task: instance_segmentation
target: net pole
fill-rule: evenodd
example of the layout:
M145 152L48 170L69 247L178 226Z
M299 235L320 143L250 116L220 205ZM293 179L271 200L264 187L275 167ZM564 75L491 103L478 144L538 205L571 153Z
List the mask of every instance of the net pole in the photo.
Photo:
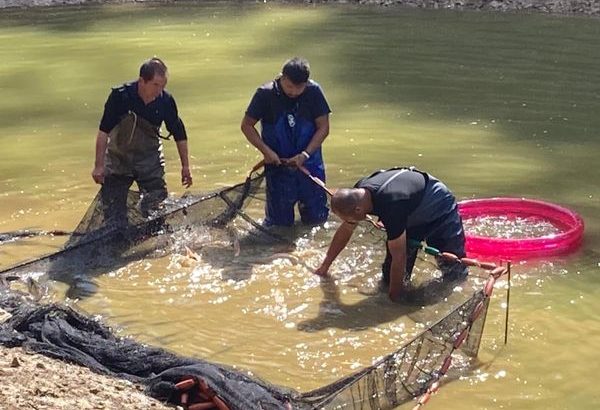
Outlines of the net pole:
M506 300L506 305L505 324L505 328L504 343L506 346L508 339L508 334L509 312L510 295L511 285L511 264L510 260L507 264L508 276L508 286Z
M263 167L265 164L264 160L261 160L255 164L249 173L248 176L249 177L255 172L259 169Z
M333 191L328 188L322 180L317 177L313 176L304 166L300 166L297 168L316 184L320 186L325 192L331 196L333 196Z

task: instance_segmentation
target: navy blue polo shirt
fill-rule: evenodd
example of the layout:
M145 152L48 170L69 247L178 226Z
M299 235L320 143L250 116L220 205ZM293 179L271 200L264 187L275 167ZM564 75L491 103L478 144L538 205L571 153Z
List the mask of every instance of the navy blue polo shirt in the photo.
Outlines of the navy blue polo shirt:
M331 111L321 88L316 82L309 80L303 93L295 98L289 98L281 89L278 78L258 88L253 97L246 111L248 116L261 121L261 136L265 144L275 151L280 158L291 158L307 148L316 130L316 118L329 114ZM321 147L313 151L311 157L304 163L310 172L323 172L323 163Z
M104 111L100 124L99 129L104 132L108 133L118 124L125 114L131 111L158 127L164 122L169 133L171 133L176 141L186 140L187 136L184 124L178 115L176 103L173 97L165 90L153 101L146 105L138 94L138 82L134 81L112 89L112 90L105 104Z

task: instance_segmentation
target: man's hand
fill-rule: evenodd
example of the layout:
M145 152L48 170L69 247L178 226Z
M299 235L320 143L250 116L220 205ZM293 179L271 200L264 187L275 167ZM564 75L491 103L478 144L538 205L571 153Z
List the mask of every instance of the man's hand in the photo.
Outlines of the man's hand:
M306 158L303 154L299 154L295 156L284 161L284 165L295 168L298 168L303 165L304 161L305 162Z
M98 184L103 184L105 175L105 170L104 165L100 166L95 166L91 174L94 181Z
M278 155L273 151L273 150L269 149L264 152L264 160L265 164L277 165L277 166L281 165L282 162Z
M190 167L182 167L181 174L181 178L182 184L185 188L189 188L193 184L191 172L189 168Z
M322 264L320 267L315 270L314 274L319 275L317 276L325 277L329 276L328 273L329 266Z

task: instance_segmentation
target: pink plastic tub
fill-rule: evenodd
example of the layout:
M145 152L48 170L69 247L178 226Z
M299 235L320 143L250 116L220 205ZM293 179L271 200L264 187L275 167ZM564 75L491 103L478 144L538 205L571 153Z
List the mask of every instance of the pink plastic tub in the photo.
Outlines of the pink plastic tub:
M487 256L513 260L520 260L568 253L577 249L581 245L584 228L583 219L576 213L558 205L537 200L518 198L490 198L469 200L459 202L459 211L463 220L482 216L535 217L548 221L560 230L558 234L529 238L510 239L489 237L466 234L466 250L469 255Z

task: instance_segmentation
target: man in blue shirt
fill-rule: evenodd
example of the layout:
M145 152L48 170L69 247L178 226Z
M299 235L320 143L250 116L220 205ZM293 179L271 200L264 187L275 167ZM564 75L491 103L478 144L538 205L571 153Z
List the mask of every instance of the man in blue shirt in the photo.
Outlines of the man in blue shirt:
M377 216L387 232L387 250L385 262L382 267L384 282L389 285L389 295L392 300L400 300L408 284L417 257L417 249L409 246L409 240L426 241L428 245L461 258L465 257L465 237L461 218L458 212L458 207L453 194L443 183L431 175L413 168L398 167L387 170L380 170L358 181L352 189L340 189L335 192L331 200L332 210L344 221L335 233L324 260L315 273L322 276L326 275L331 264L348 243L358 221L365 220L368 214ZM468 272L466 267L457 262L448 262L439 258L437 262L446 280L464 279Z
M127 194L133 182L136 182L142 194L141 210L145 214L157 207L159 203L167 197L161 137L159 131L163 121L168 131L174 137L182 166L181 173L182 184L186 187L192 186L192 177L189 166L187 136L183 122L179 117L175 100L165 89L167 82L167 68L163 61L158 58L151 58L141 65L138 80L113 88L106 102L96 139L95 164L92 174L95 183L102 184L101 193L106 218L120 225L126 224Z
M309 80L310 70L309 63L304 59L296 57L285 62L280 76L258 88L247 109L241 124L241 130L248 140L253 145L264 155L267 195L265 224L269 225L290 226L294 224L294 207L297 202L302 222L311 225L326 221L329 211L325 192L296 168L300 166L305 166L312 175L325 181L325 174L321 146L329 132L329 115L331 111L321 88L316 82ZM261 135L255 126L261 120Z

